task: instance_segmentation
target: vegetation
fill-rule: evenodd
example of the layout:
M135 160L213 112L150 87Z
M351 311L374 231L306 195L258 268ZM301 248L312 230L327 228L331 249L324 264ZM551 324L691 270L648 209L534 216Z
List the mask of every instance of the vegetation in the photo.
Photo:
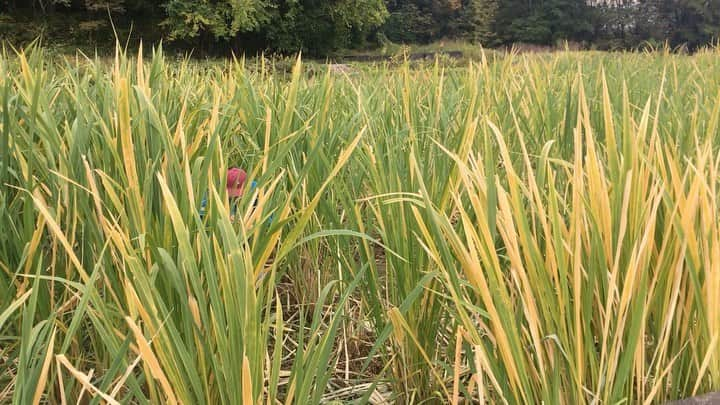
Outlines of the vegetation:
M290 75L274 71L262 60L205 64L168 62L158 50L149 61L119 52L113 61L76 58L51 63L40 49L17 54L5 52L0 60L0 319L0 402L181 403L316 403L336 400L458 403L459 399L513 403L650 403L720 388L720 151L720 70L715 49L684 57L664 52L639 54L561 53L482 59L463 69L374 67L353 73L304 74L299 60ZM230 218L223 176L228 165L244 166L260 186L242 198L237 216ZM197 208L205 195L210 203L202 220Z
M563 41L575 42L587 48L610 49L630 49L649 45L657 47L667 42L672 47L687 46L691 51L720 39L720 0L623 0L619 1L557 0L532 1L524 0L346 0L328 1L306 0L148 0L0 0L0 34L0 38L22 45L39 35L52 44L69 43L91 51L98 47L112 52L116 30L123 37L141 38L147 43L156 43L163 39L175 48L213 54L275 52L292 54L302 50L307 55L323 57L343 49L365 49L394 43L415 44L449 40L469 41L489 48L522 43L554 47Z

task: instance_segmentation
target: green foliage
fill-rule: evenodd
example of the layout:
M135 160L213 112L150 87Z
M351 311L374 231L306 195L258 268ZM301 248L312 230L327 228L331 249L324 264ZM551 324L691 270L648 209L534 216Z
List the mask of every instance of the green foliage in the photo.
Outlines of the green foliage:
M485 45L494 45L497 39L495 29L497 14L499 9L498 0L470 0L466 10L467 20L469 21L468 25L469 37L475 42Z
M672 31L671 37L674 43L686 43L692 47L707 43L713 40L720 38L720 1L716 0L679 0L672 5L668 5L666 0L662 6L661 11L670 21L671 26L678 28Z
M40 35L50 42L81 44L83 49L92 49L99 45L106 48L114 46L114 36L93 28L101 21L110 26L107 13L111 14L117 29L154 42L161 38L182 49L194 48L200 53L232 50L236 52L278 51L284 53L304 52L316 56L324 56L340 49L366 48L371 45L388 45L386 40L401 44L425 44L442 41L463 40L488 47L523 43L552 46L566 40L603 48L632 48L649 44L660 45L667 41L672 46L686 46L693 50L720 39L720 0L644 0L615 2L574 0L340 0L86 0L0 0L0 5L12 19L26 21L16 29L4 29L1 37L23 43Z
M697 0L645 0L637 3L621 4L613 7L601 6L596 9L596 20L599 28L596 37L599 42L610 42L626 47L645 42L662 43L666 41L672 46L687 46L692 49L717 41L720 36L720 1L716 0L701 1Z
M468 18L474 0L387 0L390 16L384 27L384 31L389 39L396 42L409 43L427 43L435 40L452 37L460 37L468 33L471 28L466 25L470 22Z
M403 43L419 43L428 42L435 38L434 32L436 24L431 15L422 11L417 5L411 3L407 3L392 11L384 27L384 32L391 41Z
M267 22L269 17L268 8L272 5L266 0L168 0L165 7L168 17L164 24L169 30L169 39L185 39L194 38L204 34L209 34L218 39L229 39L241 32L255 31L263 24Z
M346 0L331 2L312 0L279 0L273 8L273 13L268 24L261 30L272 48L281 51L291 51L304 50L314 54L321 54L335 49L352 47L364 44L369 35L386 20L387 12L382 0Z
M521 0L509 0L501 2L496 23L498 34L505 43L519 42L548 45L553 44L560 40L571 40L580 41L591 38L592 27L591 18L591 9L584 0L549 0L541 2L528 2Z

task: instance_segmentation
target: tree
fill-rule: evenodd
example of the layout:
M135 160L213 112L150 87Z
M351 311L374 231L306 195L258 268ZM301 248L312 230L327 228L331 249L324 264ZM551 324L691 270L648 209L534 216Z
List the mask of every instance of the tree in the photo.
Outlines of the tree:
M472 30L474 16L471 10L479 11L479 8L473 8L473 3L477 0L390 0L386 2L390 15L384 27L384 32L389 39L398 42L429 42L443 38L467 37ZM491 0L487 3L493 3L497 0Z
M613 45L624 47L633 47L645 42L649 42L657 44L667 41L673 46L686 45L692 49L717 39L720 33L720 0L644 0L639 2L627 0L609 5L601 5L597 7L599 16L596 20L599 27L599 35L592 39L605 41Z
M363 44L385 20L387 16L387 11L382 0L337 0L333 1L311 0L281 0L275 2L272 8L272 15L267 26L261 27L267 42L273 50L292 51L303 50L312 54L322 54L334 49Z
M269 21L269 10L272 5L268 0L168 0L164 6L167 13L167 18L164 23L169 32L168 39L186 39L195 38L204 34L210 34L216 39L229 39L241 32L250 32L256 30Z
M672 43L676 45L685 44L692 48L705 44L717 39L720 34L720 0L676 0L674 1L663 1L661 10L666 16L670 22L672 28L670 36Z
M496 0L470 0L466 6L469 24L469 36L473 41L487 46L494 45L498 39L495 30L495 23L499 7Z
M382 24L387 14L383 0L337 0L331 1L305 0L168 0L164 6L168 16L164 24L169 32L169 40L187 40L199 37L206 40L208 35L212 36L214 41L235 39L241 34L245 37L260 38L272 49L286 51L306 50L312 53L319 53L361 42L375 29Z
M418 5L412 2L406 2L402 4L395 4L391 9L390 15L384 27L384 33L391 41L403 43L429 42L436 38L435 32L436 24L431 13L429 11L421 9Z
M507 0L500 3L496 27L501 41L505 43L521 42L546 45L550 45L560 40L584 41L592 38L593 28L591 7L583 0L547 0L539 2L530 2L526 0Z

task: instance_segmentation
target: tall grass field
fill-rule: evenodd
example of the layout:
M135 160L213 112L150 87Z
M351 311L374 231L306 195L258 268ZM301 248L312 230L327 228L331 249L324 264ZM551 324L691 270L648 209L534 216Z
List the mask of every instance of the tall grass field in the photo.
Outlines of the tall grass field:
M298 404L341 403L651 404L720 390L720 51L711 48L690 56L661 51L642 53L559 52L551 54L487 56L460 68L443 64L364 66L355 70L307 69L300 59L288 73L261 59L203 63L119 50L115 58L51 57L38 48L21 51L5 49L0 57L0 404ZM243 167L257 184L232 209L224 184L228 167Z

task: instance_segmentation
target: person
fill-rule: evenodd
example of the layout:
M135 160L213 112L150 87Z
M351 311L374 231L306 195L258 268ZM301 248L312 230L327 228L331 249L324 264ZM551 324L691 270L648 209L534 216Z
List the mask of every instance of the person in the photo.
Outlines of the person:
M226 178L226 188L231 209L231 217L235 214L237 205L235 204L238 199L242 197L247 179L247 173L242 169L235 167L233 167L228 170ZM200 217L203 218L205 214L207 203L207 196L204 196L200 208ZM251 189L256 187L256 183L254 180L251 184Z
M234 167L229 169L227 175L226 188L230 199L242 197L246 180L247 180L247 173L243 170L239 168Z

